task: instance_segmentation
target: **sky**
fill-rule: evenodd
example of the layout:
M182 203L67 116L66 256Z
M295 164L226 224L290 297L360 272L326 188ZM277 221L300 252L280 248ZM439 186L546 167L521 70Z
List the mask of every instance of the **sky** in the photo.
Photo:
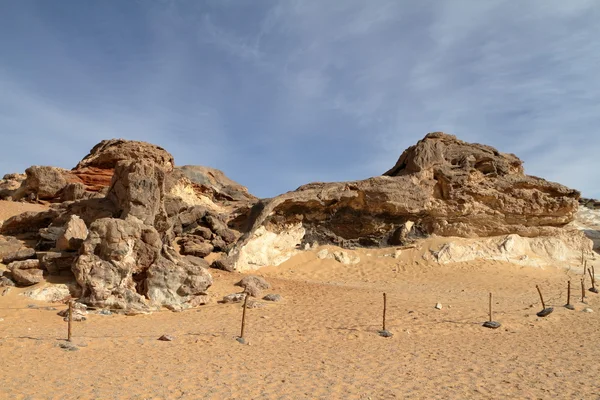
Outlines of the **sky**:
M51 165L71 169L100 140L114 138L149 141L171 151L177 165L204 165L220 169L261 198L274 196L310 182L357 180L381 174L394 165L403 150L433 131L444 131L466 141L487 144L523 159L526 173L577 188L587 197L600 198L600 2L596 0L216 0L0 0L0 173L21 172L31 165Z

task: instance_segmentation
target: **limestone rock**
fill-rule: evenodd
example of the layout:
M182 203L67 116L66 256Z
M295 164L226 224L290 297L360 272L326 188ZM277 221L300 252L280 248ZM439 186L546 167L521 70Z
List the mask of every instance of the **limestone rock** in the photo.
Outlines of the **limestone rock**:
M216 260L211 264L211 268L217 269L229 272L233 272L235 270L233 260L227 257L223 257L223 258Z
M253 297L258 297L261 291L271 288L271 286L264 278L257 276L251 275L247 276L240 281L234 285L244 288L244 292Z
M167 259L161 258L148 269L146 284L148 288L147 293L148 298L156 305L166 306L173 305L181 305L191 302L195 297L204 295L213 282L211 274L205 268L185 262L173 262Z
M15 261L8 265L8 268L11 272L12 277L15 282L20 285L25 286L29 286L43 281L43 271L39 267L39 260L35 259L29 259L31 260Z
M158 224L158 220L166 220L167 217L163 202L164 194L164 170L160 167L150 162L145 160L138 162L132 162L128 163L124 162L117 164L109 192L107 196L115 205L118 211L119 218L125 219L131 215L141 220L144 224L154 226Z
M77 293L77 289L73 287L73 285L70 286L65 284L53 284L40 288L30 289L21 294L34 300L53 303L63 302L70 297L73 293Z
M238 303L244 301L245 297L246 297L246 293L233 293L235 294L230 294L223 297L222 301L220 302L226 304L229 303Z
M334 251L333 254L333 258L337 261L343 264L349 265L354 264L356 264L360 262L360 258L359 257L355 255L351 255L346 252L342 251Z
M278 302L282 301L282 296L278 294L269 294L265 296L264 295L263 300L268 301L274 302Z
M6 174L0 181L0 200L11 199L17 191L22 185L26 178L26 174L20 174L15 173L11 174Z
M84 221L78 215L71 215L69 220L60 235L57 239L56 244L57 249L61 251L77 251L81 246L81 245L88 235L88 230Z
M35 257L36 253L34 249L30 248L21 248L12 252L5 251L3 256L1 259L3 264L9 265L8 264L14 261L20 261L30 259Z
M278 237L292 225L302 230L292 243L281 246L280 253L291 252L300 243L332 244L347 248L354 246L372 247L407 244L412 240L430 235L469 237L484 237L513 234L529 237L555 235L557 227L564 226L573 220L578 207L579 192L537 177L524 175L522 163L515 155L501 153L492 147L460 141L454 136L438 132L430 134L402 154L394 167L381 176L360 181L327 183L311 183L285 194L258 202L250 212L249 231L236 245L231 254L242 268L250 269L246 251L256 257L269 251L266 247L258 251L254 247L258 237ZM265 259L260 265L268 265Z
M207 242L200 242L191 240L187 240L182 244L181 254L194 256L199 257L205 257L209 255L213 251L214 247L213 245Z
M26 194L34 193L38 199L53 199L58 197L63 188L67 185L67 181L64 176L63 170L55 167L45 166L33 166L25 170L27 178L24 182L25 190Z
M110 218L99 219L91 224L88 237L84 242L80 250L80 255L72 267L73 272L78 283L82 288L82 301L93 306L110 308L147 307L143 294L146 289L143 285L146 272L155 261L159 258L162 245L158 232L152 227L144 224L137 218L130 216L126 220Z

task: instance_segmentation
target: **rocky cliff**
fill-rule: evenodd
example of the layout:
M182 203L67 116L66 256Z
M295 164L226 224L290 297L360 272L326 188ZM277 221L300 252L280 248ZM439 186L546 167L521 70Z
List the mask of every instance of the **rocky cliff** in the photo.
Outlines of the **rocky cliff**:
M252 211L251 228L232 252L239 269L252 269L262 264L245 250L250 242L263 241L273 232L288 244L281 246L289 249L289 241L296 245L304 245L316 242L320 244L334 244L344 247L402 245L414 238L431 235L477 237L513 234L529 237L552 234L554 228L561 227L572 221L578 208L579 193L562 185L524 174L521 160L514 155L501 153L492 147L460 141L454 136L439 132L427 134L421 141L403 152L395 166L381 176L359 181L335 183L312 183L275 198L261 201ZM273 238L268 241L267 247L273 248Z

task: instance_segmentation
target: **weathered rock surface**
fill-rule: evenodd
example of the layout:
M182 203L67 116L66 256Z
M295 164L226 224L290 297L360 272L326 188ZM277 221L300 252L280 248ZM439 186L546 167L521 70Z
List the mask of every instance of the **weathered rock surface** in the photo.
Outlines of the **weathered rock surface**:
M189 179L196 186L196 190L216 201L231 201L252 202L258 199L249 193L247 188L234 181L229 178L221 171L217 169L203 166L195 166L185 165L187 166L176 167L176 170Z
M71 215L70 218L57 239L56 244L57 249L61 251L77 251L81 246L83 242L88 236L88 230L84 221L78 215Z
M460 141L454 136L438 132L430 134L403 153L394 167L381 176L361 181L334 183L312 183L277 197L259 202L252 211L252 228L238 243L231 255L237 258L236 269L248 269L244 256L244 249L252 246L260 229L277 234L299 224L306 231L301 239L302 243L336 244L343 247L401 245L416 237L434 234L443 236L482 237L516 233L528 237L551 234L554 228L563 226L572 221L578 206L579 192L540 178L524 175L521 161L514 155L501 153L492 147ZM407 223L412 226L407 232Z
M159 258L162 245L158 232L152 227L144 224L137 218L130 216L126 220L110 218L99 219L90 225L88 238L84 242L79 255L72 268L73 272L78 283L82 288L82 302L95 306L112 308L147 307L147 303L143 295L147 289L143 287L146 272L155 261Z
M29 259L31 260L16 261L12 262L7 266L11 273L12 278L18 285L27 286L33 285L43 281L43 271L39 267L39 260L35 259Z
M78 258L77 254L70 252L60 252L42 251L38 251L37 256L40 262L40 267L46 270L51 275L59 275L63 271L70 271L74 261Z

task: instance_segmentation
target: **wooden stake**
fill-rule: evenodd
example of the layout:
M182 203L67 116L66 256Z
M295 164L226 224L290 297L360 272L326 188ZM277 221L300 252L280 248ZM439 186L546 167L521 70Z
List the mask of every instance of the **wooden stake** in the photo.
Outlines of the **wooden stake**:
M383 293L383 326L382 330L385 331L386 329L386 318L387 300L386 293Z
M538 285L536 285L536 287L540 297L543 309L546 309L545 303L540 289Z
M490 291L489 296L489 321L493 321L492 316L492 294Z
M584 280L582 277L581 282L581 302L584 303L585 301L585 287Z
M567 298L567 303L565 304L570 305L571 291L571 282L569 279L568 283Z
M595 288L595 269L593 264L592 267L592 287Z
M247 301L249 296L247 293L244 300L243 309L242 319L241 326L241 332L240 337L243 341L244 337L245 325L246 317Z
M67 341L71 342L72 332L72 327L73 307L73 300L70 300L69 302L68 317L68 336Z

